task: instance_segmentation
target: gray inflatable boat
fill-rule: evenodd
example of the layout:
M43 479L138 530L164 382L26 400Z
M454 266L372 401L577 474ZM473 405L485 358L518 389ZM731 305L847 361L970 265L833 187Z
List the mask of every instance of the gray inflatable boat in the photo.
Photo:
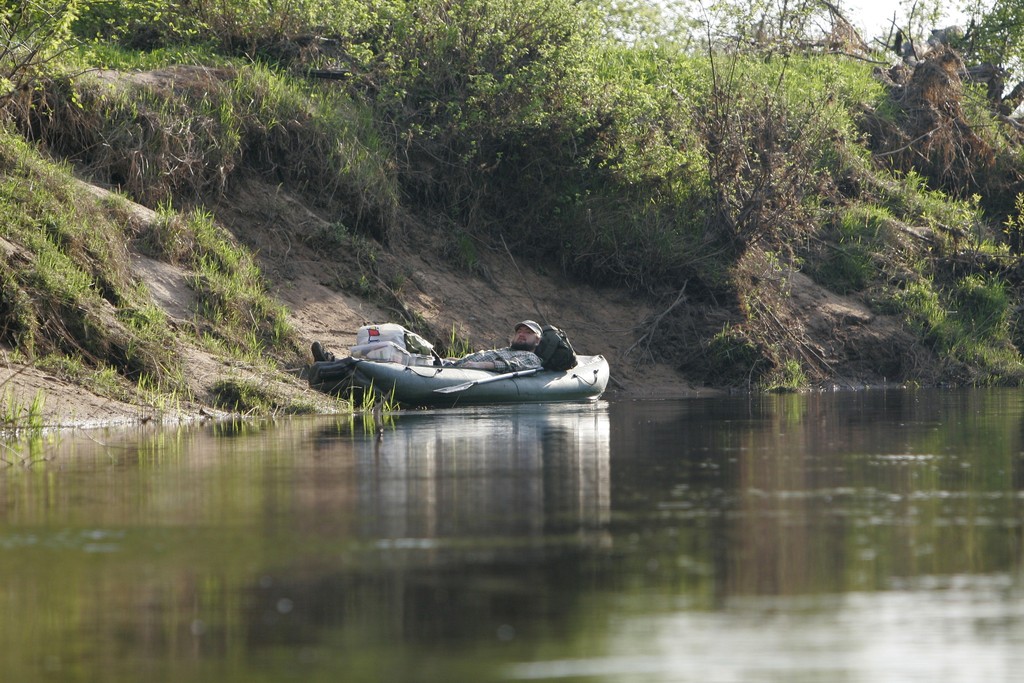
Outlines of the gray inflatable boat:
M347 397L351 391L372 391L398 403L411 406L444 406L515 403L572 402L596 400L606 389L610 374L608 362L602 355L578 356L578 364L568 371L530 370L500 374L481 370L448 367L404 365L399 363L373 361L348 357L339 360L316 362L310 366L308 378L310 386L324 392Z

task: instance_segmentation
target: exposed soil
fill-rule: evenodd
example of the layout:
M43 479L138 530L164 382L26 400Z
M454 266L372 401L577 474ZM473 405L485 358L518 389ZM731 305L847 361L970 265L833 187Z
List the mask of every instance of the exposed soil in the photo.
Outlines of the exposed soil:
M408 237L379 250L374 261L373 294L367 299L345 290L367 272L354 255L319 251L315 236L327 223L274 188L252 180L218 204L214 213L243 241L258 252L266 273L273 279L273 291L291 311L293 328L305 343L320 340L337 352L354 343L357 328L367 323L399 320L412 314L422 322L426 335L441 341L451 338L453 329L475 349L507 345L514 323L527 317L558 325L567 331L578 353L606 355L612 365L614 379L608 395L623 398L671 398L701 394L667 363L642 363L634 346L644 321L656 313L652 304L621 290L596 288L572 282L546 264L520 263L505 250L481 250L475 275L445 262L436 243L443 238L424 225L417 230L421 244L412 244ZM379 302L383 291L390 301Z

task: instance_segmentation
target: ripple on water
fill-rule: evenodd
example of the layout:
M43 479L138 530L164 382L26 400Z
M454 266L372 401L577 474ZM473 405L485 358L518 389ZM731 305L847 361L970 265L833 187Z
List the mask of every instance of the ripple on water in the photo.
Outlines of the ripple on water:
M97 529L88 529L84 530L61 530L51 534L33 533L12 534L0 537L0 549L8 551L30 548L37 548L51 550L79 550L86 553L107 553L119 551L126 534L123 530Z

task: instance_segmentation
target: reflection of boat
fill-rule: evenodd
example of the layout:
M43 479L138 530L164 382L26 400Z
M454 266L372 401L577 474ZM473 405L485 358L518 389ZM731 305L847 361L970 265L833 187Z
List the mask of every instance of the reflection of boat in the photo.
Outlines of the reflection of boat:
M415 411L397 414L394 427L380 439L361 439L354 442L360 518L370 536L429 544L446 537L518 538L557 531L591 534L599 542L610 516L610 430L607 404L599 402L584 404L525 405L480 407L457 411ZM523 549L511 542L517 553Z
M252 655L280 651L312 652L319 662L339 662L334 680L352 680L352 661L362 666L356 680L506 680L499 670L474 654L478 644L530 632L540 623L545 633L566 633L591 619L579 601L595 583L605 585L608 563L604 559L612 545L609 453L612 439L608 404L600 401L585 403L529 404L398 412L382 437L340 429L338 420L313 436L321 452L294 472L274 464L270 471L287 473L285 479L258 477L274 487L292 480L317 497L296 498L292 489L266 500L296 534L272 559L279 565L243 573L254 581L238 602L244 608L237 627ZM372 654L449 648L453 642L468 651L437 675L424 677ZM264 524L267 533L281 534L276 524ZM572 580L582 572L588 581Z
M603 393L609 381L609 366L604 356L580 356L577 366L565 372L542 370L538 372L529 371L499 375L488 371L451 367L421 366L347 358L335 361L317 362L310 367L309 382L312 387L328 393L344 394L352 388L371 389L404 404L422 406L441 406L482 404L593 401Z

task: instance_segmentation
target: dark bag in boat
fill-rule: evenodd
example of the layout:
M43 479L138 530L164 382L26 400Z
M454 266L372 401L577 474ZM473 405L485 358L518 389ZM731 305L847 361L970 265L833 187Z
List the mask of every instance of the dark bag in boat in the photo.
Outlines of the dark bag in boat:
M541 340L535 352L540 358L545 369L556 371L565 371L577 366L577 356L564 331L554 326L546 325L542 329Z

